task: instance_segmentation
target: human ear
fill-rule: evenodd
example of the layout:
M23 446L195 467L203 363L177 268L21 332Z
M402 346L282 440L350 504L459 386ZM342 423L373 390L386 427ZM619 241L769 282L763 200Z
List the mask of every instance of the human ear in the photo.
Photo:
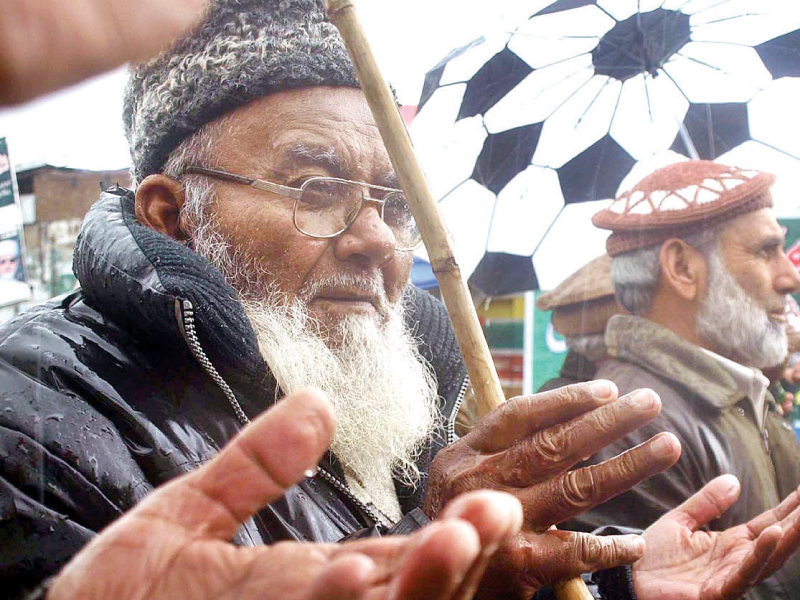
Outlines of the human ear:
M676 294L685 300L692 301L696 300L704 288L707 270L705 261L701 253L683 240L679 239L669 239L663 243L660 252L661 275L663 283L671 289Z
M164 175L158 174L148 176L137 186L135 201L135 212L137 220L147 226L179 241L186 241L189 236L180 228L180 213L184 200L183 186L180 181Z

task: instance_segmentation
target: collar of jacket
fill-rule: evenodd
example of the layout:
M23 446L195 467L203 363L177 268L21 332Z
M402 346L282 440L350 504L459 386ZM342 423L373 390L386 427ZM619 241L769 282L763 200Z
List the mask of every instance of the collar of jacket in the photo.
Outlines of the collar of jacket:
M716 361L697 346L688 342L671 331L647 319L630 315L615 315L608 322L605 337L609 354L639 366L661 377L674 382L687 389L702 401L718 409L735 405L745 397L730 374Z
M102 309L104 315L136 333L144 341L162 347L186 347L176 316L176 300L189 300L194 306L196 328L202 346L212 363L234 390L245 390L245 394L236 394L246 413L253 417L275 398L275 382L259 352L256 337L233 288L229 286L220 272L202 257L184 245L137 222L135 218L134 193L118 186L105 191L86 215L74 252L73 269L89 302ZM419 352L436 376L442 403L440 409L445 423L453 419L458 391L467 376L448 317L442 303L426 292L410 285L405 290L405 324L417 341ZM445 433L443 428L431 442L438 447L445 444Z
M178 322L176 300L187 300L193 304L196 328L201 345L215 367L232 388L245 389L249 406L244 408L250 416L261 411L267 392L262 392L253 399L253 390L269 388L269 372L258 350L256 337L233 288L229 286L219 271L187 246L136 222L134 210L134 194L117 186L103 193L85 217L74 251L73 269L89 302L102 309L104 315L135 332L139 339L156 346L182 348L186 347ZM243 406L248 403L239 398Z

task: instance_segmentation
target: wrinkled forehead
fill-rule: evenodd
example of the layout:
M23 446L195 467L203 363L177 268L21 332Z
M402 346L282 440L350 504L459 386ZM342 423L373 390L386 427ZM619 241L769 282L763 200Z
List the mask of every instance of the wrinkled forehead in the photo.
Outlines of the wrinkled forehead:
M786 237L771 208L762 208L762 209L741 215L729 221L720 231L722 245L728 247L743 246L747 247L769 243L784 245Z
M313 87L285 91L269 95L238 109L226 117L217 145L218 159L227 167L248 175L259 176L292 175L299 170L320 169L327 175L395 187L396 183L390 161L362 92L356 89L340 87Z

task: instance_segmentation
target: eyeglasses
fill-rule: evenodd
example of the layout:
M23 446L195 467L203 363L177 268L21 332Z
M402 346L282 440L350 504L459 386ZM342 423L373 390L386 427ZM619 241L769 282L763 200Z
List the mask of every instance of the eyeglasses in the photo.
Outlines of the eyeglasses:
M412 215L409 204L403 192L396 189L331 177L313 177L303 182L299 188L290 187L264 180L248 178L223 171L190 165L183 170L183 174L196 174L219 180L245 185L295 200L293 211L293 222L298 231L312 238L321 239L335 238L345 232L356 219L364 203L369 202L378 205L380 216L394 234L397 251L410 251L416 248L422 241L417 225ZM377 198L365 194L365 189L381 197Z

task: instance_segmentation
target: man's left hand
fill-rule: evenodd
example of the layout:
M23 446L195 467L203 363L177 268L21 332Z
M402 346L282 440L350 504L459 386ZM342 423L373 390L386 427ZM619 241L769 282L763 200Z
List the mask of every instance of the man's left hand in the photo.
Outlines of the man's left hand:
M599 464L572 470L573 466L656 417L661 407L659 397L653 391L641 390L618 399L617 387L607 380L568 386L532 396L514 398L483 418L467 436L439 452L431 466L424 508L432 519L457 496L475 489L487 488L509 492L521 501L524 512L523 533L502 545L492 562L479 590L483 598L509 594L526 599L543 586L588 572L630 563L642 557L644 546L639 536L600 536L564 531L548 531L549 527L569 519L629 489L639 482L671 466L680 456L680 444L672 434L663 433L621 455Z
M775 572L800 547L800 489L791 494L778 506L746 523L721 532L707 531L701 529L725 512L738 498L741 486L734 476L724 475L713 480L696 494L651 525L644 534L647 545L645 556L632 566L636 594L642 600L732 600L740 597L752 586Z

